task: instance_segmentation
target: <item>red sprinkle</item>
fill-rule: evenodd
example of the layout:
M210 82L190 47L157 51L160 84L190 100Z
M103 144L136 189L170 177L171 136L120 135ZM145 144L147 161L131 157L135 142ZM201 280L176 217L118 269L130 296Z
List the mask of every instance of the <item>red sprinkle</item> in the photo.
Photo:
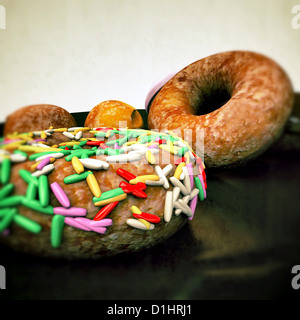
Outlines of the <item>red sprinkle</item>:
M147 195L144 191L140 190L136 190L132 192L132 196L133 195L139 198L143 198L143 199L147 198Z
M108 204L101 209L96 215L93 220L96 221L102 220L103 219L110 213L114 210L117 205L118 205L119 201L115 201L117 202L113 202L109 204Z
M69 150L68 146L67 148L66 146L64 150Z
M141 214L133 213L133 216L138 219L143 219L149 222L154 223L159 223L161 220L158 216L151 214L143 212Z
M136 178L136 176L124 169L120 168L118 169L117 169L116 173L124 179L128 181L129 181Z
M100 128L96 128L96 131L100 131L107 132L109 130L113 130L113 128L106 128L108 127L104 128L98 127Z
M140 182L135 185L132 185L126 182L122 181L121 183L120 181L119 187L122 188L123 192L128 193L126 194L131 194L139 198L147 198L147 194L141 190L145 190L147 188L146 184Z
M99 146L100 148L105 149L109 148L105 143L101 143Z
M183 162L186 162L186 157L181 157L183 158L180 158L175 161L175 165L178 165Z
M157 142L160 144L164 144L168 141L164 139L158 139L160 140L156 141Z
M99 146L105 142L103 141L87 141L86 145L89 146Z

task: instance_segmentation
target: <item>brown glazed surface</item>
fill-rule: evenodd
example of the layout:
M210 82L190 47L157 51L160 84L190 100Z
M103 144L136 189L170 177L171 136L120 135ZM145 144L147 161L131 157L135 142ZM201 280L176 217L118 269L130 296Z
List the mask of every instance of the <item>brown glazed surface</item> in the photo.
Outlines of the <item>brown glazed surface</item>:
M4 130L4 135L16 132L20 133L25 132L45 130L45 128L49 128L51 125L55 128L70 128L76 126L76 122L72 115L64 109L60 107L53 105L43 104L38 105L32 105L21 108L9 115L6 120Z
M1 236L0 241L18 251L46 257L56 257L70 259L95 258L111 256L121 252L132 252L149 247L168 238L172 235L186 223L187 219L186 215L173 216L169 224L163 221L164 208L164 200L166 192L165 188L154 186L146 186L147 199L140 199L128 194L127 199L120 201L118 205L107 218L112 219L113 225L109 227L104 235L92 232L83 231L67 225L64 225L62 245L58 248L52 248L50 238L51 224L53 216L33 211L23 206L18 207L19 213L41 224L43 230L38 234L33 234L13 223L11 227L11 234L7 236ZM67 185L63 182L64 178L75 173L71 163L66 161L62 158L55 161L55 169L48 176L49 185L54 182L59 183L68 196L73 207L87 208L88 213L86 217L92 219L101 208L93 205L93 196L86 181ZM148 164L142 155L142 160L123 164L111 163L108 170L93 171L99 183L102 192L117 188L120 182L125 180L115 173L118 168L123 168L136 175L155 174L154 167ZM155 214L161 218L161 222L155 225L155 229L147 231L136 229L127 225L126 220L133 217L130 208L134 205L139 207L142 211ZM12 169L11 180L15 185L14 195L26 195L27 185L20 177L18 171L24 169L30 171L30 167L35 161L27 161L26 163L14 164ZM160 156L154 155L163 169L166 165L165 157L170 157L170 163L174 163L174 156L160 149ZM61 206L50 190L50 203L53 207ZM100 155L96 158L104 161L106 156ZM53 138L52 142L57 144L60 140ZM170 175L174 174L174 168Z
M293 90L289 79L283 70L275 62L264 56L253 52L234 51L216 54L195 62L183 69L167 82L154 99L149 112L148 123L149 129L170 129L184 137L184 129L192 129L192 146L199 156L204 155L204 162L207 167L216 167L239 164L256 157L268 148L281 134L292 109L293 101ZM229 97L228 102L212 112L213 106L203 107L209 102L214 101L214 95L220 98ZM204 153L201 138L204 134Z

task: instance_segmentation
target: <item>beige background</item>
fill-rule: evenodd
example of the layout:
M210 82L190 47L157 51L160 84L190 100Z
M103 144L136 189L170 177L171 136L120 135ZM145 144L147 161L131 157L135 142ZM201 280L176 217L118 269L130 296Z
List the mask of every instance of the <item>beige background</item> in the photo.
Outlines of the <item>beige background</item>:
M161 77L203 57L220 51L238 49L257 51L270 56L279 62L291 77L295 90L300 92L300 29L293 29L292 24L292 7L300 3L300 1L278 0L152 0L0 0L0 4L6 7L6 30L0 30L0 121L4 121L6 116L14 110L25 105L37 103L49 103L61 106L71 112L88 111L102 100L117 99L129 103L139 109L144 108L145 98L151 85Z

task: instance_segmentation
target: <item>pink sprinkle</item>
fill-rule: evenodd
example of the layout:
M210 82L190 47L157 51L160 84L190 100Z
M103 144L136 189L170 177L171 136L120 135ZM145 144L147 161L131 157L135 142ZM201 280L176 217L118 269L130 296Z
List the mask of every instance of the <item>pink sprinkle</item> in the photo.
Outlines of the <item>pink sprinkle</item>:
M91 231L91 229L89 228L87 228L78 222L77 221L76 222L74 218L66 217L64 222L68 225L79 229L87 231Z
M119 145L117 144L119 143L115 143L114 145L114 149L120 149Z
M85 218L75 218L74 220L82 225L87 228L90 229L95 232L98 233L104 234L106 232L106 228L102 227L98 227L92 226L91 225L92 220Z
M36 140L28 141L28 144L31 144L42 141L42 142L46 142L48 140L44 139L34 139Z
M186 164L188 171L190 179L191 189L193 189L194 184L193 169L193 165L191 163L187 163L189 164Z
M206 198L206 191L204 181L202 175L198 175L198 177L201 183L204 194L204 198Z
M152 144L147 147L149 149L158 149L159 148L157 144Z
M104 227L91 227L93 232L100 233L101 234L105 234L105 233L107 229Z
M68 208L60 207L56 207L52 210L54 210L54 214L62 215L65 216L69 217L78 216L84 216L87 214L87 210L83 208L74 207Z
M94 221L93 219L90 223L90 226L97 227L107 227L112 225L112 220L110 219L103 219L99 221Z
M4 141L0 142L0 145L4 145L12 143L19 141L21 140L19 139L11 139L7 140L5 139Z
M191 217L188 218L188 220L192 220L193 219L196 207L197 206L198 196L196 196L191 200L190 205L190 209L191 209L193 213Z
M38 164L36 168L38 169L36 170L42 170L45 166L49 164L50 162L51 157L50 156L44 159Z
M70 202L66 194L60 185L56 182L55 182L50 185L50 186L55 196L59 202L63 207L68 208L71 206Z

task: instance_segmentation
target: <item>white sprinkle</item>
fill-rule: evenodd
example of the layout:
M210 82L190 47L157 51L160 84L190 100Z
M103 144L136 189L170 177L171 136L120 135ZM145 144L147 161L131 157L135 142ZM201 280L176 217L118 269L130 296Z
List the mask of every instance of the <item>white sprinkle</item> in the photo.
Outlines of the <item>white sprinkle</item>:
M76 133L78 134L75 135L75 140L80 140L82 138L83 134L83 133L84 132L80 131Z
M6 155L10 155L10 153L8 151L0 149L0 154Z
M109 163L96 159L88 158L84 159L79 159L81 163L82 163L85 168L93 170L108 169L109 167Z
M185 176L185 173L183 171L180 176L180 179L181 181L184 180Z
M54 129L48 129L43 132L45 132L47 136L51 136L54 132Z
M165 189L169 189L170 186L168 180L165 175L163 171L160 166L156 165L155 168L154 167L156 173L160 178L161 179L163 180L163 186Z
M183 211L189 212L188 211L188 210L184 208L184 207L180 201L179 200L183 201L186 205L187 205L191 198L190 199L190 195L188 195L186 196L181 199L180 199L174 203L174 207L178 209L175 210L175 215L178 216Z
M127 152L132 150L132 147L130 146L124 146L119 149L121 150L125 150L123 151Z
M182 168L184 176L183 180L184 184L184 185L186 188L189 194L190 192L191 194L191 185L190 178L187 167L185 166Z
M196 196L199 194L199 189L195 188L194 188L190 194L190 198L191 200Z
M163 169L162 170L165 176L168 176L172 170L173 169L173 165L171 164L169 164Z
M11 154L10 156L10 160L14 163L19 163L23 162L27 160L27 156L20 154Z
M178 201L183 208L182 212L186 214L189 218L190 217L194 214L193 213L192 211L185 201L182 200L184 199L179 199Z
M169 179L173 185L175 187L179 187L181 191L182 194L187 195L189 194L188 190L186 188L177 178L173 176L174 177L169 178Z
M180 195L180 191L181 191L179 187L174 187L173 190L173 200L172 198L173 206L178 199Z
M36 147L42 147L49 148L51 147L42 143L32 143L31 146Z
M135 153L131 154L130 153L126 154L110 156L107 156L106 159L107 162L123 162L121 163L126 162L134 161L142 159L141 158L140 154Z
M59 152L60 153L53 153L41 156L36 159L36 163L37 162L49 157L57 159L64 157L64 154Z
M164 219L167 223L168 222L171 220L173 211L173 204L172 200L173 196L173 192L171 191L167 191L166 194L165 200L164 215Z
M68 132L75 132L73 131L81 129L84 127L71 127L73 128L68 128Z
M126 221L127 225L128 225L135 228L142 230L152 230L155 228L154 224L150 224L150 228L148 229L147 228L142 222L137 219L127 219Z
M73 139L71 140L75 139L75 136L72 134L68 132L63 132L63 135L70 139Z
M53 164L49 164L45 166L42 170L38 170L33 173L32 172L32 176L39 177L42 175L46 175L53 171L55 167L54 166Z
M158 180L160 181L156 181L146 180L145 183L146 185L153 186L162 186L164 183L163 179Z

